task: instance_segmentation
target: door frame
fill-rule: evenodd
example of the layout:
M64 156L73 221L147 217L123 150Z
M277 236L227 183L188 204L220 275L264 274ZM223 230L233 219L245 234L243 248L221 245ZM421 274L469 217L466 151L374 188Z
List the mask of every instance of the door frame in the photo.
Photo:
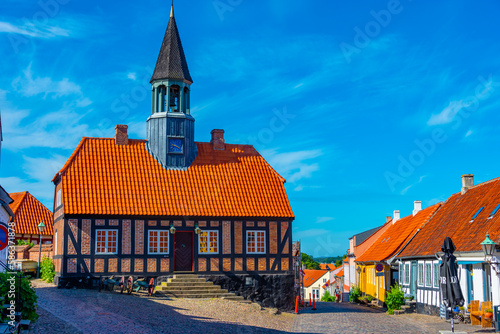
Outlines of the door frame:
M195 253L194 255L195 246L194 235L194 231L176 231L173 236L174 237L173 248L173 272L176 272L176 260L175 262L176 254L176 237L177 233L191 233L192 237L192 254L191 267L191 271L194 272L194 261Z
M411 267L410 276L410 294L413 295L414 299L417 300L417 283L418 275L417 273L418 265L417 261L412 261L411 264L410 269Z

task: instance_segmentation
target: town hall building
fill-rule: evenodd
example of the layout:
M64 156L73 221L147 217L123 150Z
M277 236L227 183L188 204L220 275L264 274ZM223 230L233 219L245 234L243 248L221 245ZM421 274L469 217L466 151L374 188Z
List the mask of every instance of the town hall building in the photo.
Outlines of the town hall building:
M54 262L59 282L86 277L121 275L158 278L171 276L175 273L193 273L213 279L230 289L252 281L254 286L274 284L274 295L269 297L276 308L293 300L292 247L292 223L294 217L284 186L285 181L252 146L229 144L224 141L224 130L216 129L211 132L210 142L194 142L195 119L191 114L190 92L193 80L190 74L179 35L172 7L170 18L151 81L152 89L152 111L146 121L147 139L129 139L126 125L116 125L114 138L83 138L65 164L52 180L55 186L54 203Z

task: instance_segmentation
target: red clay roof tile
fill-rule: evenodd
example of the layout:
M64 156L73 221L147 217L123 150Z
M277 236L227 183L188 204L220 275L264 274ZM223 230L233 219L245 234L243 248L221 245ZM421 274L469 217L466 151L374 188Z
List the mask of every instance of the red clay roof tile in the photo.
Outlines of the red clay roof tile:
M61 170L64 212L68 214L144 215L185 216L269 217L294 218L284 186L284 180L263 158L252 146L226 144L224 151L213 150L211 143L197 143L198 154L192 165L186 170L164 169L148 151L144 140L129 140L129 144L117 147L113 138L90 138L84 137Z
M387 229L362 255L355 260L357 262L378 262L387 260L395 255L408 243L418 230L422 228L425 224L435 213L441 205L440 202L417 213L415 216L411 215L404 217L400 219L390 226Z
M48 209L32 195L28 191L24 192L12 193L8 195L14 200L9 206L14 213L15 230L16 234L30 234L39 235L38 225L42 220L46 226L46 227L42 235L53 235L53 217L52 212Z
M307 270L303 270L305 274L305 275L303 279L303 283L304 287L308 287L312 285L326 273L329 271L325 270L313 270L305 269Z
M500 202L500 177L469 188L465 194L457 193L450 197L398 257L426 256L441 252L441 247L446 237L450 237L456 247L456 252L460 252L481 251L480 243L486 238L486 233L489 232L490 238L499 245L500 241L500 210L493 216L489 218L490 215ZM471 220L481 207L485 207L484 208L471 223Z

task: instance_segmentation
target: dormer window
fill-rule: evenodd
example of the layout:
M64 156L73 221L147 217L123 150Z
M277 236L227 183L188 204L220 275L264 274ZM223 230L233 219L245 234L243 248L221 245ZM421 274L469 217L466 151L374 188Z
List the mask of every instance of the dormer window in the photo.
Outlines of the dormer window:
M489 219L493 218L493 217L500 208L500 204L499 203L496 207L491 213L487 219Z
M475 219L480 213L484 208L485 207L481 207L472 218L470 221L471 222L473 222Z

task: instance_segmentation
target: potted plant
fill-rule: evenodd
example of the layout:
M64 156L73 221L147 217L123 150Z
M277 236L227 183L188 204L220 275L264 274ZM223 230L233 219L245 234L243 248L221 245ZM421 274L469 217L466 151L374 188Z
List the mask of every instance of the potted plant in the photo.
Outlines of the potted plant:
M493 310L491 308L487 308L484 313L485 318L487 319L491 319L493 316Z

